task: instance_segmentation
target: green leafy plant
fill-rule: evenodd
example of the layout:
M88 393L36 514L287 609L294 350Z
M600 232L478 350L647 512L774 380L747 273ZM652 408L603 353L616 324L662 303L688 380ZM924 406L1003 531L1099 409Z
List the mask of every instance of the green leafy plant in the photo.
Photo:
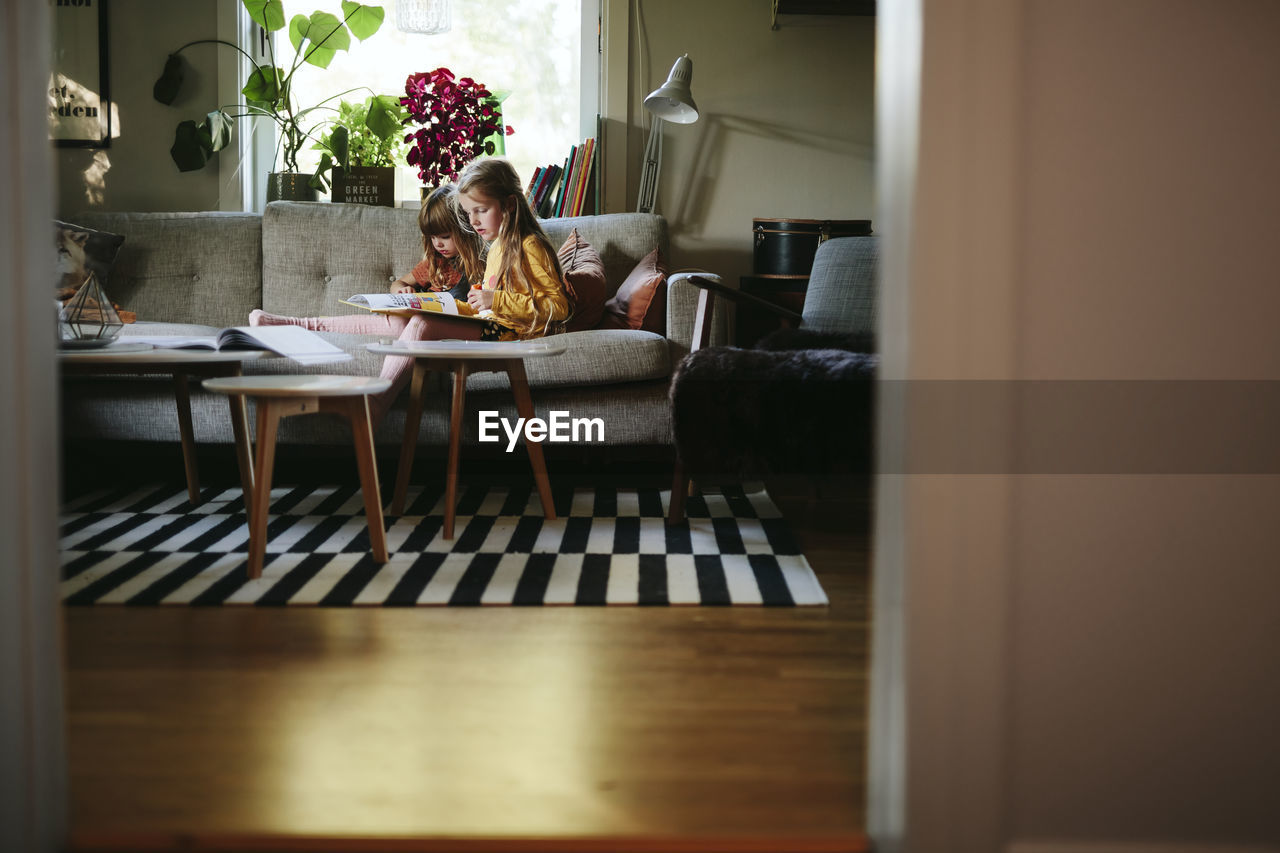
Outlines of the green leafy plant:
M393 167L404 158L405 145L401 137L402 126L407 114L396 95L373 95L360 104L341 101L331 127L313 147L324 152L321 167L335 166L347 170L352 167Z
M171 156L181 172L201 169L216 152L230 144L235 118L265 116L276 122L281 134L278 151L286 171L298 172L297 153L309 141L318 142L318 134L339 112L328 103L357 89L345 90L309 107L300 107L293 96L292 82L296 73L305 64L326 69L338 50L349 50L352 36L362 42L378 31L384 19L384 8L343 0L343 19L324 11L295 15L288 23L288 35L295 54L287 70L277 64L274 48L269 40L269 64L256 65L242 91L246 103L221 106L207 113L203 121L185 120L177 125ZM187 43L168 56L162 74L153 87L154 99L170 106L181 91L186 69L182 51L197 44L212 43L228 46L253 61L239 46L220 39L204 39ZM251 19L270 34L286 28L283 0L241 0ZM373 98L365 116L370 130L392 127L391 136L401 127L399 113L380 98ZM312 185L323 179L318 169Z

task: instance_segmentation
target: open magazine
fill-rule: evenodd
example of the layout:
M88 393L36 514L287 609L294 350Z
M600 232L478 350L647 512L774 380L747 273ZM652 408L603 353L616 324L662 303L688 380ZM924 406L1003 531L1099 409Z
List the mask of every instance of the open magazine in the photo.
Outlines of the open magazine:
M433 312L477 320L481 318L467 302L456 299L447 292L417 292L413 293L387 293L354 295L340 302L377 313L408 315L421 312Z
M222 329L212 336L150 335L130 335L120 338L121 342L150 344L158 348L214 350L269 350L304 364L330 363L350 360L353 356L307 329L298 326L280 325L282 326L231 327Z

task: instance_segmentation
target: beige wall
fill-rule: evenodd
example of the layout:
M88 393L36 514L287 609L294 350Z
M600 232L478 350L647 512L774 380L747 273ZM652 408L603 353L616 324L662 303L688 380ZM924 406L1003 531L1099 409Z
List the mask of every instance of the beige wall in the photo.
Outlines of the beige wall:
M751 220L756 217L874 219L873 158L874 18L850 16L787 16L779 30L771 31L768 2L749 4L736 0L639 0L639 26L633 2L630 22L628 178L624 209L634 210L639 177L648 121L641 113L643 97L663 83L675 59L686 52L693 61L692 91L701 115L694 125L667 125L656 212L666 216L672 228L672 257L677 266L707 268L731 278L751 271Z
M1280 571L1280 479L1275 476L1024 477L1018 484L1011 558L1017 572L1012 668L1014 832L1017 836L1147 838L1280 843L1280 736ZM1280 247L1272 232L1280 218L1280 113L1277 108L1279 5L1242 0L1205 4L1191 0L1035 1L1025 7L1026 100L1023 265L1018 347L1023 377L1279 380ZM1205 399L1200 418L1215 419L1211 386L1187 385L1184 394ZM1160 431L1186 437L1195 424L1169 422ZM1181 450L1187 464L1197 463L1198 448L1190 441Z
M1280 476L1185 473L1205 457L1191 435L1223 417L1211 396L1227 385L1204 382L1177 386L1190 412L1153 425L1145 443L1175 448L1158 459L1170 474L1137 474L1133 466L1051 475L887 478L878 503L875 720L873 727L872 820L886 849L1028 853L1280 850L1275 770L1280 764L1280 571ZM886 87L919 85L919 114L904 122L883 104L884 181L886 370L905 378L1090 379L1090 394L1113 380L1279 378L1280 246L1270 232L1280 220L1280 117L1274 96L1280 61L1270 46L1280 28L1280 5L1252 0L1079 0L976 0L964 3L904 0L880 7L891 34L919 27L923 60L902 68L886 51ZM988 425L1008 437L995 460L1014 464L1062 424L1042 421L1013 399ZM887 430L954 434L970 417L961 394L951 417L921 424L908 403ZM1272 435L1235 448L1247 471L1275 471ZM1118 412L1086 406L1074 412L1094 421ZM1274 388L1257 400L1273 418L1278 404ZM1104 434L1084 460L1098 459L1111 443ZM1132 383L1125 404L1150 387Z
M217 36L216 0L183 0L179 5L167 0L113 0L109 7L109 79L118 135L109 148L97 150L57 148L54 168L58 183L56 212L65 219L82 210L145 211L210 210L218 208L218 174L215 164L196 172L180 173L169 156L175 125L183 119L199 119L217 103L215 51L231 52L229 48L203 44L184 51L189 68L183 94L172 107L155 102L150 91L169 53L189 41Z

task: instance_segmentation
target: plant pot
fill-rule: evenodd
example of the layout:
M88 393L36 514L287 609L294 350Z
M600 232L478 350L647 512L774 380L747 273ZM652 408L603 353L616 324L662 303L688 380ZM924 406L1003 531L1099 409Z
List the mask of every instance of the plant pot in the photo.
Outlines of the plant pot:
M310 176L306 174L293 172L271 172L269 176L267 191L267 201L287 200L294 201L317 201L317 191L309 185Z
M335 167L332 174L332 201L336 203L350 203L393 207L395 203L394 183L395 167L353 167L347 172Z

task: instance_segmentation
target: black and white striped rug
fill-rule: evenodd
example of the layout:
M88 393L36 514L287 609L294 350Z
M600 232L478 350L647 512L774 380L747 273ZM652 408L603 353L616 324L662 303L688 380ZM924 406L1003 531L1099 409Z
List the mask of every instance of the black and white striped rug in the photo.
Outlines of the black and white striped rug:
M61 517L62 594L65 604L406 606L436 605L825 605L828 599L768 494L760 486L689 498L687 525L667 526L664 522L669 492L652 489L586 489L554 491L558 520L544 520L538 496L527 488L468 488L459 496L453 541L442 540L443 498L439 489L410 490L405 515L386 518L390 562L379 566L371 557L361 494L356 486L309 486L273 489L265 567L261 579L246 579L248 529L240 489L206 490L200 506L191 507L181 484L92 492L67 501Z

